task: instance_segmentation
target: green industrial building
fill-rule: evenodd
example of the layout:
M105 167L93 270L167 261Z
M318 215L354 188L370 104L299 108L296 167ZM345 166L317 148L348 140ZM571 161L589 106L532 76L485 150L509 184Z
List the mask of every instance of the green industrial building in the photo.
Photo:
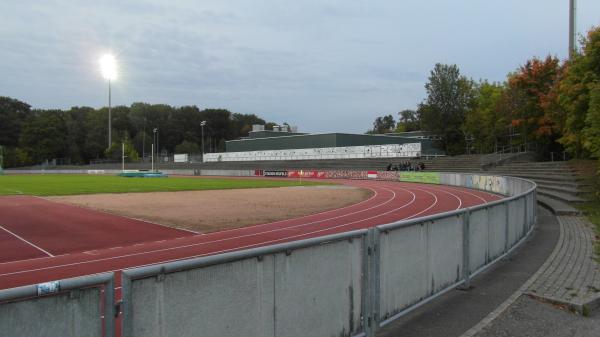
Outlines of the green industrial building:
M443 152L434 146L434 140L426 134L422 133L410 133L378 135L339 133L307 134L292 132L270 131L263 130L250 132L249 137L237 140L226 141L226 152L238 152L294 149L340 147L394 144L417 143L421 142L422 154L427 155L443 154Z

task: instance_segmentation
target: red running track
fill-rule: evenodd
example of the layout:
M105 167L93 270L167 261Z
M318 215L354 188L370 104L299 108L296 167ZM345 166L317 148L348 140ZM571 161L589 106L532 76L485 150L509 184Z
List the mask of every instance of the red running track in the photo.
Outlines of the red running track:
M370 189L374 193L369 199L353 205L299 218L206 234L194 234L141 221L53 202L33 197L5 197L0 199L0 289L110 271L118 271L129 268L215 254L297 240L369 227L468 207L499 199L498 195L459 187L380 181L342 181L347 185Z

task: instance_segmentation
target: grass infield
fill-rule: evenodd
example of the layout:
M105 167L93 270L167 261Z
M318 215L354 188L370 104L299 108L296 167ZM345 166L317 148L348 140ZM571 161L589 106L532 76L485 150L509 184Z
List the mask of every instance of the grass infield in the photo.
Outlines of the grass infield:
M253 179L199 178L172 177L166 178L129 178L114 176L51 174L47 175L0 175L0 195L35 195L40 196L112 193L149 192L172 191L209 190L280 187L293 186L303 186L324 185L328 183L300 181L296 179L285 180Z

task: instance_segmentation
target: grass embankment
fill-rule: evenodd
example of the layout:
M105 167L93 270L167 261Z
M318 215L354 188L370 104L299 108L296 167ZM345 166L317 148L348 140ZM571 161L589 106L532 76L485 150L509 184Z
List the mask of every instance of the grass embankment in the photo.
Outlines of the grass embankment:
M568 163L578 171L578 175L583 179L582 183L589 185L585 191L588 192L584 196L588 201L584 203L577 204L576 207L583 211L586 216L595 226L597 236L600 237L600 169L598 161L584 160L573 160ZM600 257L600 240L596 240L596 252Z
M21 194L30 195L45 196L111 193L149 192L172 191L207 190L258 188L264 188L294 186L303 186L324 185L328 183L300 181L295 179L285 180L253 179L199 178L172 177L166 178L127 178L116 176L79 175L60 175L0 175L0 195L17 195Z

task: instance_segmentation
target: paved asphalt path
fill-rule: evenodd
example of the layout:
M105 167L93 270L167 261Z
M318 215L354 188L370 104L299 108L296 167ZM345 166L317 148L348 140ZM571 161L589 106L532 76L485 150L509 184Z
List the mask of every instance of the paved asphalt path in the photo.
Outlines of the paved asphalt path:
M459 336L475 325L488 314L496 308L522 286L542 265L551 253L559 237L559 227L557 219L548 211L538 206L538 219L536 228L527 241L506 258L500 261L496 265L472 280L470 291L454 290L442 296L434 301L383 327L378 334L379 337L396 337L400 336L421 337L450 337Z

